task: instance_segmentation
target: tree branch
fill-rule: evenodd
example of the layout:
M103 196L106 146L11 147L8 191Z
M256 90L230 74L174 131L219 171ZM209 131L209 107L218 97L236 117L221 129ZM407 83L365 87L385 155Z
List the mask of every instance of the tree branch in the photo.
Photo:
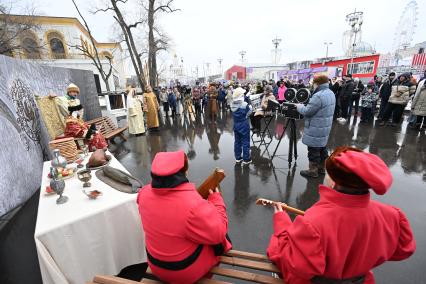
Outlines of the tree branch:
M162 12L171 13L182 10L180 9L175 9L170 6L174 0L169 0L166 5L161 5L154 9L154 14L159 11L161 10Z

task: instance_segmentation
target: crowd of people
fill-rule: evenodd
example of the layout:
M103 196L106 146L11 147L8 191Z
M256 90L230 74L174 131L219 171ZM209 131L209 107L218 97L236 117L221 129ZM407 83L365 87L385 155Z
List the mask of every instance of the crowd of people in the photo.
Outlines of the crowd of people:
M176 81L169 87L158 87L153 90L148 87L143 95L137 95L135 87L129 89L128 101L129 129L130 134L143 135L145 132L143 113L147 116L147 126L152 131L157 131L163 119L175 119L182 115L189 115L198 116L204 114L207 121L215 123L219 111L231 111L234 119L234 147L235 161L244 165L251 164L250 149L250 132L261 133L261 122L264 117L273 114L267 105L270 100L280 104L286 101L285 92L290 88L299 89L306 88L310 90L311 94L310 102L306 105L298 104L297 111L304 116L305 124L303 143L308 146L309 169L300 173L306 177L317 177L324 173L324 162L328 155L326 151L326 145L333 120L343 124L348 122L353 115L356 120L360 116L360 123L371 123L377 119L376 126L394 126L401 123L403 112L411 102L411 113L409 117L409 128L415 130L426 128L426 97L425 72L423 76L418 83L410 73L403 73L398 76L393 72L389 73L386 79L376 76L366 84L358 78L353 78L351 74L346 74L340 79L335 77L330 79L326 76L316 76L309 82L305 84L302 80L292 81L287 78L283 78L277 82L273 80L267 81L248 82L210 83L204 86L197 82L193 86L183 85ZM259 95L259 103L255 105L251 102L252 95ZM325 95L314 95L320 91L330 97L327 101L323 101ZM332 102L329 94L334 94ZM324 105L329 106L326 112ZM330 113L331 105L333 109Z
M349 74L345 75L342 79L333 78L330 82L330 89L334 92L336 99L336 105L334 117L338 122L345 123L352 115L356 118L359 114L359 107L361 104L361 123L373 122L377 111L378 126L384 126L388 125L393 127L401 123L404 111L411 102L411 114L409 118L409 125L411 129L418 130L425 128L424 117L426 114L423 104L426 95L425 90L424 83L426 75L426 71L418 82L412 74L407 72L396 76L395 72L390 72L384 80L381 76L376 76L370 81L365 86L359 78L354 78Z

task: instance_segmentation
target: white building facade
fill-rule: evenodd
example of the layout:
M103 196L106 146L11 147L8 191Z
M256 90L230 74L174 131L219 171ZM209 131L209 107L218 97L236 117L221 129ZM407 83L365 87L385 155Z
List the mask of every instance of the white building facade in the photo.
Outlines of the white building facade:
M85 28L76 18L40 16L32 16L31 21L35 22L36 28L24 32L16 39L24 48L20 51L13 52L13 57L22 59L33 60L45 64L58 67L77 69L89 70L93 72L95 76L95 81L99 92L103 92L107 91L106 86L98 70L89 57L84 55L82 51L77 48L77 46L85 46L91 54L95 54L95 50L90 40L88 31ZM102 63L105 72L109 72L109 61L107 58L111 59L112 65L112 73L108 81L111 91L120 90L125 88L126 71L124 64L124 53L119 43L109 42L105 43L101 43L94 40L95 45ZM27 16L14 16L16 21Z

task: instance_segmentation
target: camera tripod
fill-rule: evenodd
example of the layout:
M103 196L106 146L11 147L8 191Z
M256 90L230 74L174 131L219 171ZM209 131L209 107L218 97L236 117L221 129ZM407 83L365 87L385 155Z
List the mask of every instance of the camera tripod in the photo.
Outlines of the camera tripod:
M289 142L288 159L288 163L290 168L293 161L293 156L296 161L298 156L297 151L297 146L296 127L296 123L294 118L287 118L287 119L284 130L280 136L277 144L271 157L271 161L275 158L273 157L283 156L281 155L276 155L276 153L285 134L289 129Z

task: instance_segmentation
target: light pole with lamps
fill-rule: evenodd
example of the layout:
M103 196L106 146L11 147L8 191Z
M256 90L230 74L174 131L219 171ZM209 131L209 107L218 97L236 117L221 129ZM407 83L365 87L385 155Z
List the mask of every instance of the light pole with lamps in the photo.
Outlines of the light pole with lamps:
M324 45L326 45L326 54L325 61L329 60L328 59L329 45L331 45L334 43L330 42L324 42Z
M222 58L218 58L217 60L219 64L219 71L222 76L222 63L223 59Z
M244 63L244 56L246 55L246 51L243 50L238 53L240 54L242 63Z
M276 38L272 40L272 42L274 46L274 64L277 64L278 51L278 47L280 43L283 40L278 38L277 39L277 35Z
M357 34L361 31L361 27L363 23L363 12L359 11L357 13L356 9L354 12L347 15L346 16L346 20L349 24L351 26L351 30L354 35L354 40L352 45L351 54L350 73L348 71L347 74L352 74L353 72L354 48L355 50Z

